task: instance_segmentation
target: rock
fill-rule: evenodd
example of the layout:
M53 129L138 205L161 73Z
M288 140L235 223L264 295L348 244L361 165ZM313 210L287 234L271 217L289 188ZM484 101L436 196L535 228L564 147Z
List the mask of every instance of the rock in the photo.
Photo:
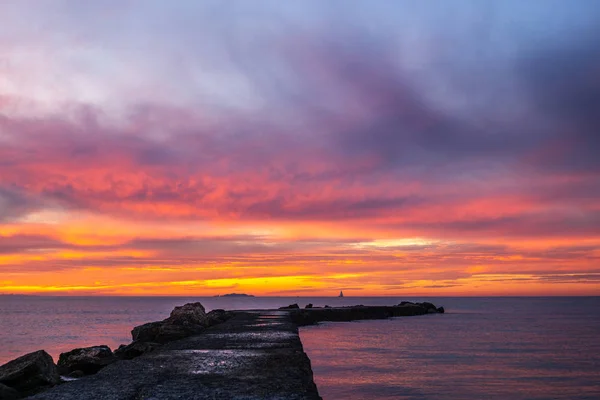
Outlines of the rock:
M53 386L60 383L60 376L51 356L43 350L41 350L27 354L0 366L0 383L14 389L22 394L27 395L33 394L39 391Z
M146 342L134 342L128 345L121 345L114 353L117 358L129 360L140 356L143 354L151 352L162 346L160 343Z
M222 309L217 309L210 311L206 316L207 318L208 326L213 326L218 324L224 322L233 316L233 313L226 311Z
M160 327L158 334L153 341L159 343L166 343L177 340L185 338L202 332L206 327L202 325L174 325L166 323Z
M433 303L427 302L415 303L407 301L403 301L397 306L400 307L419 307L423 309L424 309L424 313L444 313L444 308L442 307L437 308Z
M162 321L148 323L134 328L131 333L134 341L164 343L184 338L199 333L209 326L209 320L201 303L188 303L183 306L177 307L172 311L170 317Z
M86 375L83 371L79 370L75 370L68 374L67 376L71 378L80 378Z
M305 307L306 309L310 309L313 308L313 304L311 303L307 304Z
M158 335L160 328L165 321L159 321L157 322L152 322L148 323L138 326L134 327L131 332L133 341L144 341L149 342L154 340Z
M328 305L325 305L324 308L332 308Z
M298 309L300 308L298 304L294 303L296 304L292 304L288 306L284 306L279 308L280 310L289 309Z
M432 312L437 312L437 308L434 304L427 302L423 302L421 303L415 303L418 305L426 309L427 311L428 312L433 309L434 311Z
M0 400L15 400L21 397L17 391L9 387L2 384L0 384Z
M75 371L81 371L86 375L94 374L101 369L117 360L110 348L104 345L96 346L84 348L80 348L67 352L61 354L57 364L59 373L63 375L67 375Z
M189 303L182 306L176 307L171 313L170 317L164 321L172 325L196 325L207 326L207 316L204 308L201 303L197 302L195 303Z

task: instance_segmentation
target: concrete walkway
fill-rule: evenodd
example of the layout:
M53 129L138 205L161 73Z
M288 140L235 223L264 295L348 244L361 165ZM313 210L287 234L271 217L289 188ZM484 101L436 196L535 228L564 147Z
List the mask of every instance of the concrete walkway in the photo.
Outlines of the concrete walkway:
M95 375L61 385L33 397L31 399L60 400L87 400L100 399L113 400L226 399L276 399L280 400L321 399L314 384L310 361L303 350L296 324L292 322L288 311L241 311L224 323L210 328L201 334L165 345L161 349L130 361L120 361L107 367Z

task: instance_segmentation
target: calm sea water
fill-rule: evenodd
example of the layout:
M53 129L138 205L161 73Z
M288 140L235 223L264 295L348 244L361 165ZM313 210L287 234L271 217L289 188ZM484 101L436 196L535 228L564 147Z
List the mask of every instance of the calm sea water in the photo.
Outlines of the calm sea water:
M311 359L316 382L323 399L596 399L600 399L600 298L458 298L435 299L434 303L444 304L447 314L374 321L364 321L348 323L330 323L301 330L301 335L305 350Z
M429 300L446 308L447 314L399 318L390 320L343 323L330 323L300 329L305 350L311 359L319 391L326 400L351 399L600 399L600 297L564 298L435 298L407 300ZM316 305L391 305L406 298L188 298L160 297L129 298L85 297L36 297L0 296L0 364L28 352L44 349L57 358L60 353L77 347L106 344L114 348L120 344L130 342L130 331L133 326L167 317L174 306L193 301L201 301L208 310L217 308L234 309L270 308L297 302L302 306L310 302Z

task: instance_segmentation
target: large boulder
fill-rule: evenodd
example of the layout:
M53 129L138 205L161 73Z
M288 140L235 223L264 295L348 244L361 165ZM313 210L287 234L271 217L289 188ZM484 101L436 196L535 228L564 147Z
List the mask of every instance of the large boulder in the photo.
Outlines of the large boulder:
M187 337L202 332L205 328L209 326L209 320L202 304L198 303L189 303L174 309L168 318L162 321L154 322L149 323L135 327L132 331L132 337L134 341L145 342L165 343Z
M158 335L161 327L164 323L164 321L159 321L157 322L152 322L148 323L138 326L134 327L131 332L133 341L150 342L154 340Z
M161 347L161 344L151 342L135 341L128 345L122 345L114 352L115 356L121 359L129 360L140 356L143 354L151 352L160 347Z
M50 387L60 383L60 376L51 356L43 350L41 350L27 354L0 366L0 383L13 389L25 395L29 395Z
M19 393L15 390L5 385L1 384L0 385L0 400L15 400L20 398L21 397Z
M87 375L96 373L101 369L117 360L110 348L104 345L96 346L84 348L78 348L60 355L57 365L60 374L67 375L75 371L81 371Z
M164 321L171 325L194 325L207 326L207 318L205 310L201 303L198 302L194 303L189 303L182 306L176 307L174 309L171 313L169 318Z

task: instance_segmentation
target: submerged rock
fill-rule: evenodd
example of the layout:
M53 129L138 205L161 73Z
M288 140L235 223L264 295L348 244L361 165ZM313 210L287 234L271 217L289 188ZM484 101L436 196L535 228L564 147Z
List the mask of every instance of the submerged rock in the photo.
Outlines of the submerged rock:
M27 354L0 366L0 383L13 389L24 395L32 394L60 383L60 376L51 356L43 350L40 350L35 352Z
M105 345L80 348L67 352L61 354L57 363L58 369L60 374L67 375L75 371L81 371L86 375L94 374L101 369L117 360L110 348Z
M5 385L1 384L0 385L0 400L15 400L19 398L21 398L20 397L19 393L15 390Z

